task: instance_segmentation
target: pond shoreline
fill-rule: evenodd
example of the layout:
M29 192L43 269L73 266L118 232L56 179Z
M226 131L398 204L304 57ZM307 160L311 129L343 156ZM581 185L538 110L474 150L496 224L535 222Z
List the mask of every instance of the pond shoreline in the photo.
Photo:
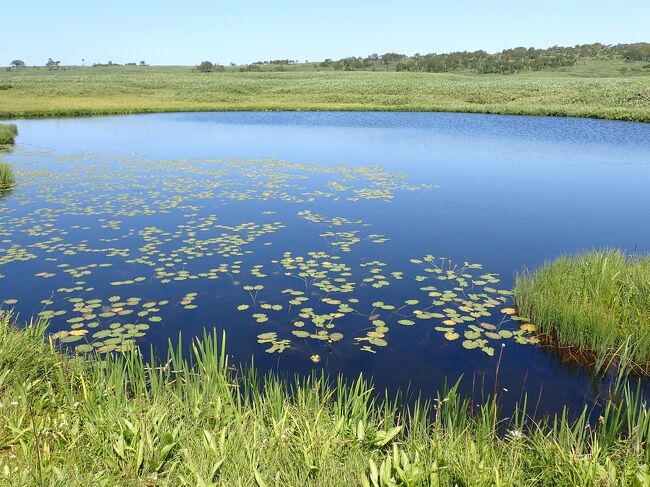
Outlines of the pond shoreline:
M297 108L287 107L259 106L226 106L218 105L201 107L131 108L101 109L92 108L13 112L0 111L0 123L21 120L82 118L91 118L113 116L178 113L220 113L243 112L322 112L344 113L349 112L371 112L382 113L386 112L405 113L438 113L461 114L503 115L527 117L546 117L569 118L644 123L650 123L650 113L634 114L628 113L582 110L524 109L488 108L480 108L472 109L465 107L455 109L451 107L430 107L426 106L404 107L358 106L347 107L333 106L310 106Z

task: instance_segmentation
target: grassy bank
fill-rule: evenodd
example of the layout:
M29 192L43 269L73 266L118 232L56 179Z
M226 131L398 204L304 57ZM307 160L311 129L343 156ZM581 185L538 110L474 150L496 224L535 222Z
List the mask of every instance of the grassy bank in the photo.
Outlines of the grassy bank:
M186 67L107 67L52 70L30 68L0 72L0 118L70 116L183 111L238 110L367 110L440 111L589 117L641 121L650 121L650 76L624 77L620 76L600 77L592 73L569 76L565 73L535 73L527 75L479 75L442 73L306 71L250 73L246 72L198 73Z
M625 349L627 354L647 370L650 362L650 256L631 257L620 251L595 251L575 256L563 256L533 272L526 272L516 278L515 299L521 314L530 318L541 332L549 334L561 346L568 346L597 352L601 357Z
M500 421L494 401L486 404L473 416L468 405L452 389L438 397L431 412L423 405L407 409L373 401L369 385L361 379L347 386L340 383L331 386L320 377L290 383L267 377L262 388L254 372L235 376L215 332L194 343L192 362L172 351L167 362L156 368L147 367L136 353L107 359L65 356L43 342L43 325L32 325L21 331L10 326L7 315L0 322L0 481L10 485L121 485L328 486L553 485L646 485L650 481L648 441L650 437L650 412L639 401L639 396L627 386L621 389L620 402L611 403L595 427L587 427L584 414L573 424L562 417L524 426L525 413Z
M16 125L10 124L0 124L0 145L9 145L14 144L15 138L17 134L17 129Z

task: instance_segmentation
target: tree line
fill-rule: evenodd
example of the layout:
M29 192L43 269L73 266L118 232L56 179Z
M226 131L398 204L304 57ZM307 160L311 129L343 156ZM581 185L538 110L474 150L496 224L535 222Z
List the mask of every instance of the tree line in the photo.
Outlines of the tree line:
M312 63L314 69L329 69L349 71L366 70L429 72L442 72L467 71L479 74L509 74L525 71L551 70L574 65L585 60L606 60L641 61L650 62L650 43L640 42L627 44L607 45L599 43L577 45L572 47L555 46L545 49L518 47L504 50L497 53L488 53L483 50L408 55L392 52L381 54L374 54L364 57L346 57L338 60L326 59L319 63ZM240 71L260 71L262 66L268 66L275 70L283 70L289 66L299 64L298 60L282 59L259 61L238 67ZM225 72L225 66L207 61L203 61L194 68L200 72ZM45 64L46 69L59 69L62 62L49 58ZM14 59L8 69L20 69L26 67L25 61ZM92 66L121 66L108 60L107 64L97 62ZM136 65L147 66L144 60ZM125 65L135 66L134 62ZM231 62L231 67L237 66Z
M597 60L650 61L650 43L642 43L607 45L599 43L577 45L572 47L555 46L544 49L518 47L504 50L497 53L489 53L484 50L421 54L408 55L394 52L374 54L364 57L346 57L338 60L326 59L319 63L312 63L313 68L317 70L372 71L453 72L470 72L478 74L512 74L524 71L556 70L564 67L568 67L587 60ZM288 59L277 59L266 61L258 61L238 67L239 71L253 72L262 70L283 71L300 62ZM208 61L204 61L194 68L200 72L225 72L225 66ZM231 67L237 66L231 62Z
M470 71L479 74L495 73L508 74L524 71L538 71L546 69L554 69L574 65L581 61L589 59L621 59L627 61L650 61L650 43L607 45L596 43L565 47L556 46L545 49L519 47L504 50L498 53L491 54L481 50L471 52L462 51L440 54L436 53L408 55L396 53L375 54L365 57L348 57L337 60L327 59L319 65L324 68L332 68L338 70L386 70L428 72Z

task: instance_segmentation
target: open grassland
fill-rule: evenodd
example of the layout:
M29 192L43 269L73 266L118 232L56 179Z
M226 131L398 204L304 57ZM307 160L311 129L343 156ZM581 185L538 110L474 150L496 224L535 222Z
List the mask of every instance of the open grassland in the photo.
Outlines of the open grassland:
M515 299L521 314L530 318L537 326L539 331L550 334L560 346L569 346L594 351L600 355L615 354L624 350L628 356L648 370L650 362L650 256L632 257L620 251L595 251L572 257L563 256L533 272L526 272L516 278Z
M471 407L452 388L438 396L431 409L422 403L407 409L388 402L378 403L363 379L347 385L340 382L330 386L322 377L291 381L257 377L254 371L235 375L215 332L194 343L192 360L183 359L177 350L160 367L148 367L136 352L111 357L65 356L43 342L43 325L13 328L7 315L0 319L0 481L3 485L128 486L145 485L168 486L343 486L402 487L462 485L483 486L530 486L649 485L650 414L637 389L629 386L622 375L614 397L595 426L587 425L586 411L571 423L564 415L535 423L524 412L503 420L494 401Z
M0 118L96 115L177 111L247 110L362 110L441 111L590 117L625 120L650 121L650 76L620 77L591 77L591 72L581 75L569 76L565 73L533 73L525 75L479 75L442 73L309 71L247 73L243 72L199 73L185 67L99 67L95 68L38 69L28 68L0 72Z

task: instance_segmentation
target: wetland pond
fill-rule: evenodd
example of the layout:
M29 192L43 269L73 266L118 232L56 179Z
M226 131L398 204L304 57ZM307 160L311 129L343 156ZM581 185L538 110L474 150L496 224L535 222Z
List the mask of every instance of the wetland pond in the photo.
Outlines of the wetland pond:
M19 120L17 145L2 157L14 166L17 185L0 199L0 301L21 323L39 315L50 320L49 332L61 343L81 353L96 349L103 353L139 345L165 353L168 341L176 342L181 331L186 344L208 327L226 330L228 351L235 363L254 363L259 369L301 374L320 369L354 379L361 371L383 390L431 394L462 375L461 389L478 397L492 392L499 362L498 389L507 408L527 392L540 411L556 412L565 404L575 409L597 400L607 385L588 370L539 345L534 324L514 313L510 292L516 272L560 255L593 248L618 247L645 253L650 250L650 125L585 119L432 113L236 112L230 113L185 113L46 120Z

